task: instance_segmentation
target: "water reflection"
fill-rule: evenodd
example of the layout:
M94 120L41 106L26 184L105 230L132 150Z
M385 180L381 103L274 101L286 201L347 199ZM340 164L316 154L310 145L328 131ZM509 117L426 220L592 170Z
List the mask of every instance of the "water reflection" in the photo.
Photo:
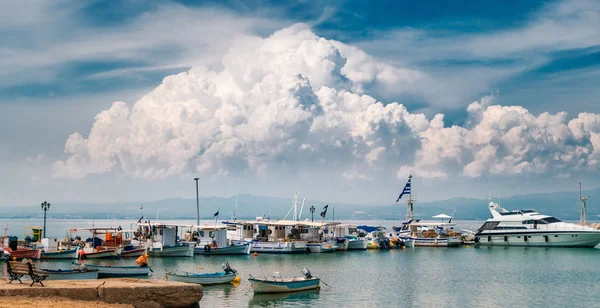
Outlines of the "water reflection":
M305 306L309 307L317 305L320 293L320 290L308 290L310 291L297 292L293 293L275 294L254 294L248 303L248 307L282 307Z

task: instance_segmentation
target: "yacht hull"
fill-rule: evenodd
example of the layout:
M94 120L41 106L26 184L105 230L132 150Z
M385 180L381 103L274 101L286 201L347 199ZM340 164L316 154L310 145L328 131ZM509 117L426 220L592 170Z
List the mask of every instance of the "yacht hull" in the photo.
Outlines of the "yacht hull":
M486 234L482 233L477 235L475 241L478 245L491 246L509 246L532 247L569 247L592 248L600 244L600 232L588 232L584 233L580 232L540 232L536 233L515 233L493 234Z

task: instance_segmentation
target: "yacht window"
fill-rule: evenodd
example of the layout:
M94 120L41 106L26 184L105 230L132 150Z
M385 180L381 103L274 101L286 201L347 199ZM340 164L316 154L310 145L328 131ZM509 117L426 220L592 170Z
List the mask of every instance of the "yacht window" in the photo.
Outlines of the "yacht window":
M214 238L214 231L209 231L209 236L210 238Z
M204 231L199 231L199 233L200 237L204 237Z
M485 223L484 224L483 226L479 228L479 232L486 230L492 230L496 227L498 226L499 222L490 221Z
M494 229L495 230L506 230L523 229L527 229L526 227L522 226L499 226Z
M544 218L540 221L543 221L548 224L553 223L561 222L562 221L554 217L546 217L548 218Z

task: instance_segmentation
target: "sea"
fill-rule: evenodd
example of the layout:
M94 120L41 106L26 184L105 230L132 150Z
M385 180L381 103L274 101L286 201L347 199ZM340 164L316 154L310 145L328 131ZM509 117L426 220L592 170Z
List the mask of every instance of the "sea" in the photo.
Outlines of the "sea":
M339 252L322 254L274 255L264 254L241 256L196 256L192 258L151 258L148 263L154 271L149 279L164 279L165 270L172 270L207 273L221 271L221 263L227 262L240 273L241 283L236 284L206 287L199 307L435 307L600 307L600 249L556 248L540 248L465 246L458 248L441 248L419 247L400 250L379 251L375 250ZM305 267L322 280L322 288L318 291L273 295L253 294L248 277L299 276ZM129 220L52 220L47 221L48 236L64 238L66 229L108 226L120 226L127 230L133 223ZM22 240L24 226L41 226L40 220L14 220L0 220L0 227L9 226L8 234L17 235ZM389 227L399 225L399 221L343 221L346 223ZM40 268L69 268L70 261L40 261ZM458 229L476 230L482 221L456 221ZM104 264L135 265L135 260L95 261ZM193 220L161 221L167 223L194 224ZM214 221L202 221L211 225Z

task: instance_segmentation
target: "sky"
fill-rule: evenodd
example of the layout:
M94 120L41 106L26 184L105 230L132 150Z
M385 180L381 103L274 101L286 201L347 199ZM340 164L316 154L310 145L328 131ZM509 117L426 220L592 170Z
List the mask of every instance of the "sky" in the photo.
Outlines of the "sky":
M128 202L195 196L194 176L199 178L201 196L229 196L239 193L292 198L295 191L307 199L368 204L392 204L409 176L413 175L413 192L423 202L458 197L506 196L542 192L569 191L600 186L600 3L596 1L222 1L31 1L0 1L0 174L0 206L22 206L43 202Z

